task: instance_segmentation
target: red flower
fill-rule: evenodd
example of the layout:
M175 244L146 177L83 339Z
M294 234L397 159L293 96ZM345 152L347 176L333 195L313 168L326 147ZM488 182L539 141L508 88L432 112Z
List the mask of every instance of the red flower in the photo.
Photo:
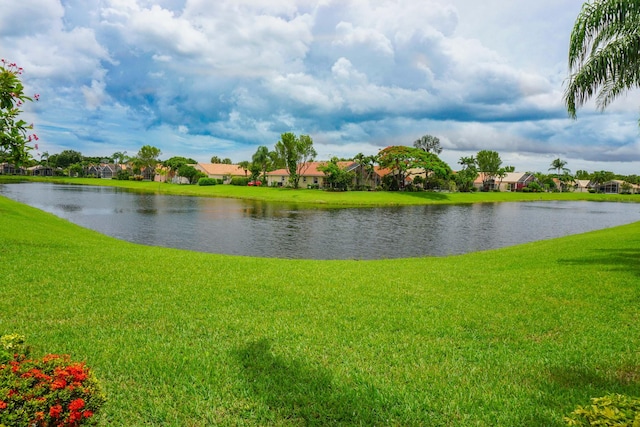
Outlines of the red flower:
M95 414L92 411L88 410L87 410L83 412L83 416L86 418L89 418L93 416Z
M69 423L72 425L81 420L82 416L81 412L77 411L72 411L69 416Z
M71 411L75 411L79 410L83 408L85 404L84 400L80 398L73 400L69 405L69 410Z
M0 401L0 410L6 409L8 405L7 404L6 402L2 401Z
M52 360L59 359L60 357L59 355L55 354L50 354L45 356L44 356L42 360L46 363Z
M85 372L83 364L77 363L78 364L74 364L67 367L67 372L71 375L73 376L75 382L79 382L84 381L87 377L87 373Z
M58 378L54 380L51 385L51 388L55 390L58 389L62 389L66 387L67 385L67 383L65 379L63 378Z
M61 405L57 404L59 405L52 406L49 411L49 416L53 418L58 418L61 414L63 409Z

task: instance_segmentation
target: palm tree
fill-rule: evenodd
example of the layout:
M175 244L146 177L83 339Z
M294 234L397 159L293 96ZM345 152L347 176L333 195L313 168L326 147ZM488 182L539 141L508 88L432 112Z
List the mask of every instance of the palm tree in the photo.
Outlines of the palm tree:
M364 180L364 170L366 162L365 159L368 157L363 154L361 152L354 156L353 160L358 164L360 171L360 172L357 185L358 189L362 189Z
M244 160L244 161L240 161L238 164L239 167L243 169L245 174L245 178L247 177L251 162Z
M127 152L126 151L122 152L119 152L119 151L112 154L112 157L114 161L115 165L115 172L114 172L116 175L121 168L121 165L120 168L117 166L123 164L127 158L126 154Z
M271 160L269 150L266 146L259 146L257 150L252 157L253 163L260 165L262 171L263 179L263 183L267 183L267 179L266 175L267 169Z
M640 0L594 0L584 4L572 30L569 49L569 64L570 76L564 99L570 116L576 118L576 109L597 93L596 100L599 109L603 110L622 93L630 89L640 86Z
M567 163L567 161L565 161L559 158L557 158L551 163L551 167L547 170L555 170L557 173L557 178L560 183L562 183L561 176L561 172L563 172L567 174L571 172L570 171L569 169L565 167ZM559 185L559 189L561 193L562 191L562 185Z

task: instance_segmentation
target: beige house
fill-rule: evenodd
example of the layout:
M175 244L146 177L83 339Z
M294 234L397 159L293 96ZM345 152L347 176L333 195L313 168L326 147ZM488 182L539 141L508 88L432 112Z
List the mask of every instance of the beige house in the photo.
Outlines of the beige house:
M617 194L628 192L631 193L640 193L640 186L634 184L626 183L621 180L612 180L596 185L591 185L598 193Z
M535 176L529 173L515 172L506 173L506 175L502 178L495 176L487 182L488 187L487 190L512 191L520 191L530 183L535 181ZM474 186L481 190L484 186L482 173L474 182Z
M589 180L574 180L573 191L576 192L589 192L589 189L591 189L591 181Z
M300 171L300 179L298 183L298 188L324 188L326 184L324 172L318 170L318 168L327 164L329 162L308 162ZM289 177L290 175L287 169L279 169L267 173L267 186L287 186L289 183ZM354 162L337 162L339 167L349 170L354 164Z
M204 163L199 163L194 165L195 169L205 174L209 178L219 179L223 180L224 184L230 184L232 177L240 177L244 178L249 176L249 170L246 171L241 167L237 165Z

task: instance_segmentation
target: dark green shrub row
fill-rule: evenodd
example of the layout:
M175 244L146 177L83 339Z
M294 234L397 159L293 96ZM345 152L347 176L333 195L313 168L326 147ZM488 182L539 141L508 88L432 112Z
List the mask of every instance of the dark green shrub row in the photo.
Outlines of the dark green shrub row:
M230 182L231 185L240 186L247 186L250 180L250 178L237 177L233 177Z
M214 178L209 178L203 177L198 180L198 185L201 186L211 186L216 185L218 180Z

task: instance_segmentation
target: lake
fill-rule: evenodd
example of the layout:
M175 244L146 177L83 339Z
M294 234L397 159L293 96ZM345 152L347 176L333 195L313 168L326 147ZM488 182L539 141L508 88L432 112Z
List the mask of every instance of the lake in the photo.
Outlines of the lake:
M465 205L437 205L379 208L308 209L292 205L230 199L144 194L116 188L38 183L0 184L1 195L46 211L77 224L117 238L137 243L214 253L266 257L312 259L376 259L451 255L503 247L534 241L553 238L640 221L640 204L629 203L561 202L493 203Z

